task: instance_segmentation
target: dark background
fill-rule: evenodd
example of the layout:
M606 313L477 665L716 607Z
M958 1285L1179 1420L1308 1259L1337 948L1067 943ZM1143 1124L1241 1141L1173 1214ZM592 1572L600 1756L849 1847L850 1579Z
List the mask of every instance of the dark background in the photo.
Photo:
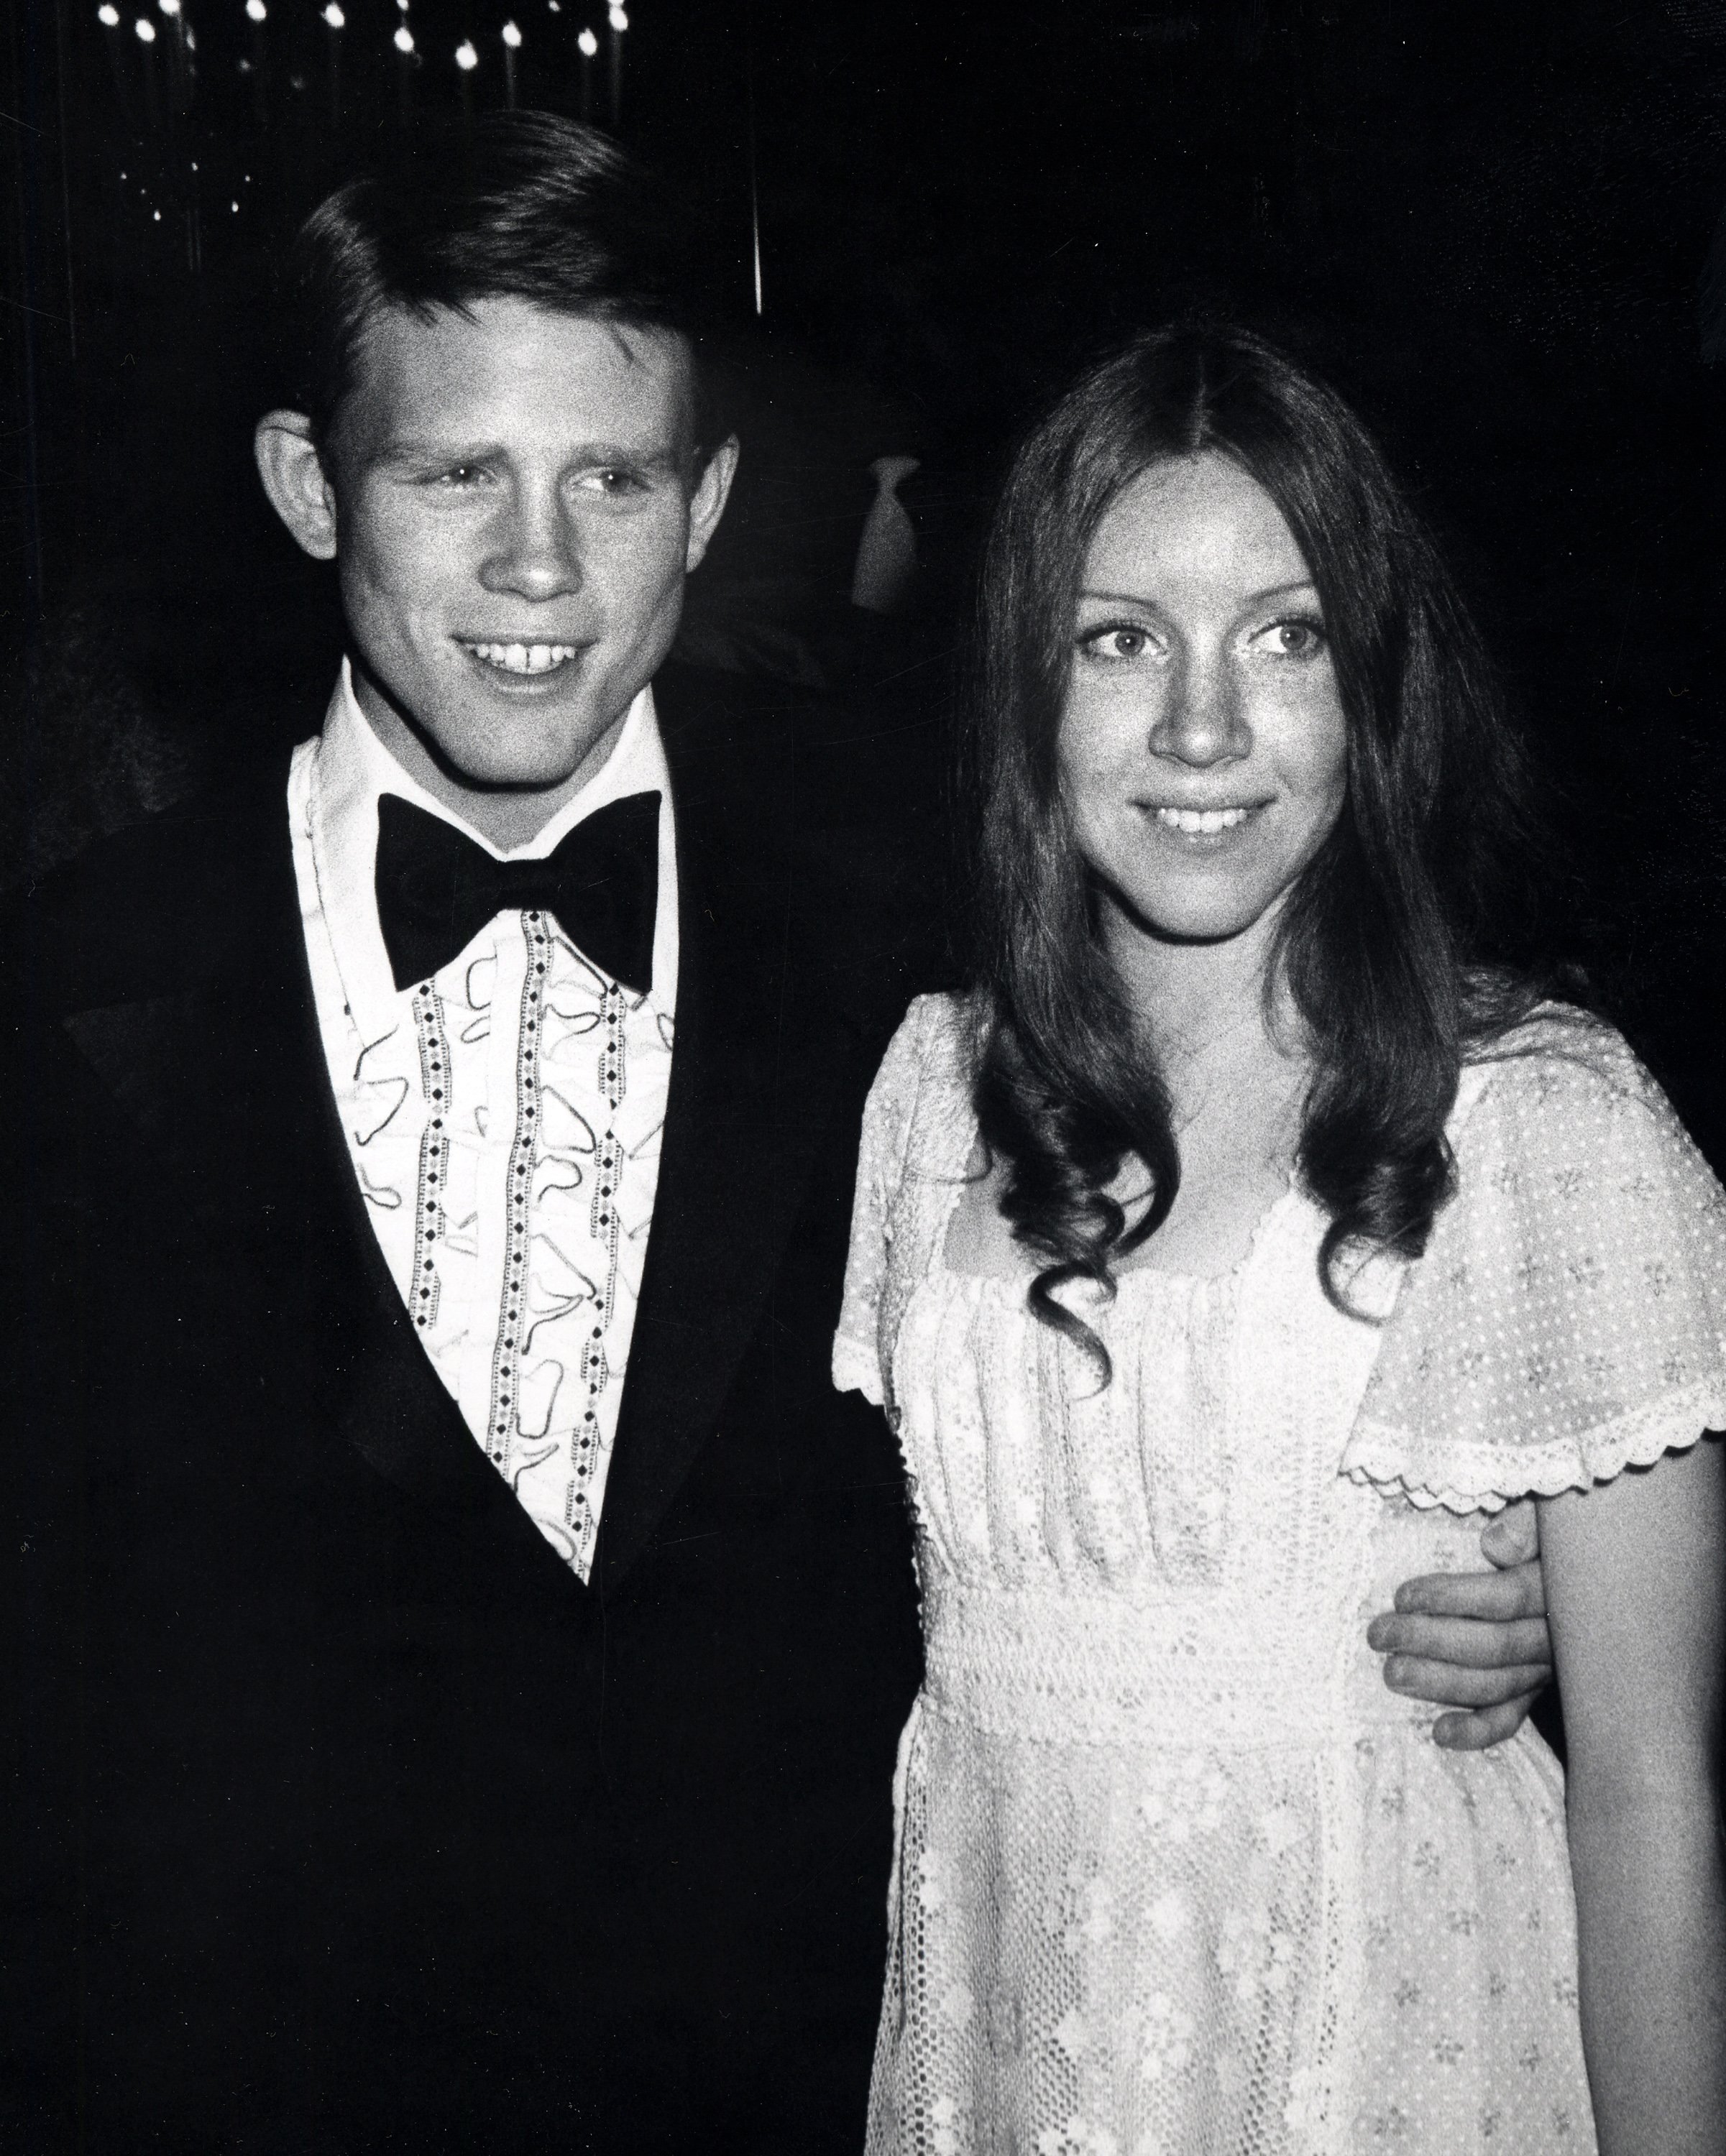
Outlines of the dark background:
M1011 429L1075 359L1130 327L1201 300L1292 341L1363 408L1443 536L1557 783L1574 880L1564 899L1595 970L1718 1163L1726 1133L1713 1100L1726 919L1726 796L1715 753L1726 668L1726 254L1708 271L1726 192L1726 7L1700 0L1520 0L1489 6L1428 0L1045 0L1038 7L630 0L616 126L696 203L732 326L727 342L747 454L738 501L691 607L695 655L866 691L906 724L939 723L948 649L979 511ZM596 30L593 116L609 125L611 32L591 0L346 0L339 33L310 0L270 0L260 25L234 0L182 0L195 50L144 0L105 28L93 0L16 0L1 131L18 187L5 237L12 418L0 442L6 735L0 745L0 874L6 881L213 767L315 726L339 647L328 584L272 525L250 473L250 423L275 393L266 322L270 270L295 222L331 183L403 137L504 100L502 21L515 10L518 100L579 114L584 94L576 31ZM886 630L845 605L872 456L912 453L922 579L910 617ZM464 79L452 54L467 36L480 63ZM389 43L404 19L417 43L409 63Z

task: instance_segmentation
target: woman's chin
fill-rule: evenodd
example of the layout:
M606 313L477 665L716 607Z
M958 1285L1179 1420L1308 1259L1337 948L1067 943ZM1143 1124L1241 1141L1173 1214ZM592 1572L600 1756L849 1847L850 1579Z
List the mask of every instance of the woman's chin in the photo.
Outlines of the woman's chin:
M1258 928L1277 909L1286 891L1282 888L1266 896L1256 893L1171 893L1166 891L1112 893L1118 927L1137 938L1170 946L1205 946L1228 943Z

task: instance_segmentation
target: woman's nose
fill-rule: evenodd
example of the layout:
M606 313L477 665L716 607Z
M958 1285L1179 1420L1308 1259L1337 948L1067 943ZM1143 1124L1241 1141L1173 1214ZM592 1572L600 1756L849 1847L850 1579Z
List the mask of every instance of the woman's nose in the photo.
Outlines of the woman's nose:
M583 581L577 531L553 492L542 496L536 491L513 499L490 536L491 542L480 564L480 582L489 591L543 601L578 591Z
M1225 660L1193 656L1179 665L1150 737L1153 752L1196 766L1206 766L1248 755L1251 743L1237 682Z

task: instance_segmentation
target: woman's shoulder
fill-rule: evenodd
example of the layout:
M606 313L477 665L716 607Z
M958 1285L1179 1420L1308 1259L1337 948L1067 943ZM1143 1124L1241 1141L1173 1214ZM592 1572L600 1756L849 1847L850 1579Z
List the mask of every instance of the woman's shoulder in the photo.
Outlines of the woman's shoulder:
M1575 1006L1547 1001L1497 1037L1477 1046L1465 1060L1450 1136L1461 1160L1510 1124L1517 1128L1519 1143L1533 1139L1544 1147L1574 1144L1577 1125L1616 1120L1634 1107L1652 1113L1657 1121L1676 1124L1676 1118L1658 1085L1621 1033L1604 1018Z
M1539 1082L1540 1074L1581 1079L1610 1090L1636 1090L1653 1084L1622 1034L1605 1018L1580 1006L1549 999L1539 1003L1521 1020L1469 1051L1464 1067L1509 1084Z
M1470 1061L1451 1129L1457 1186L1436 1217L1425 1254L1406 1272L1345 1460L1345 1472L1463 1511L1533 1492L1579 1489L1687 1443L1726 1415L1726 1198L1647 1071L1615 1029L1587 1014L1549 1004Z
M865 1152L871 1156L891 1156L903 1163L912 1151L916 1132L948 1124L958 1113L969 1111L976 1029L968 998L951 993L921 995L912 1001L889 1044L870 1091L864 1117Z
M886 1050L876 1086L898 1087L909 1083L914 1091L932 1080L944 1086L960 1085L968 1092L979 1040L979 1025L973 998L962 993L943 992L919 995L912 1001Z
M1609 1216L1658 1238L1660 1220L1676 1213L1718 1217L1726 1199L1662 1091L1620 1032L1604 1019L1574 1007L1545 1004L1467 1065L1449 1134L1459 1173L1454 1207L1465 1214L1508 1203L1526 1240L1574 1233L1582 1199L1604 1235Z

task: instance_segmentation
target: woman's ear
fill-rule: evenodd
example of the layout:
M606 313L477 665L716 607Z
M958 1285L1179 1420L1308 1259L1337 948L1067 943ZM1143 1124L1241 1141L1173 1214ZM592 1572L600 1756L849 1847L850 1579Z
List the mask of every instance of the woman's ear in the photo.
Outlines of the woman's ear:
M337 548L337 519L335 492L314 438L311 420L303 413L280 408L266 413L258 423L254 437L254 457L262 485L271 505L301 549L317 560L333 559Z

